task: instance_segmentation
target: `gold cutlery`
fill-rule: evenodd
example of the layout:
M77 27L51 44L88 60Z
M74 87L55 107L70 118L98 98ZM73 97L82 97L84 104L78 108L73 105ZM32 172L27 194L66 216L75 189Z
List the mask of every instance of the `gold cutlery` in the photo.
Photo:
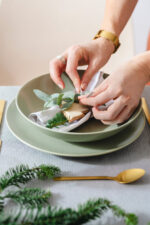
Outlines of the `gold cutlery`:
M0 100L0 125L1 125L3 114L5 104L5 100ZM2 141L0 139L0 146L1 148Z
M147 120L150 126L150 112L145 98L143 96L142 98L142 107Z
M85 176L69 177L55 177L54 180L57 181L61 181L78 180L112 180L116 181L120 183L125 183L123 184L134 182L139 179L143 176L144 176L145 172L145 170L143 169L137 168L133 168L135 169L129 169L124 171L120 173L116 176L115 177L105 176Z

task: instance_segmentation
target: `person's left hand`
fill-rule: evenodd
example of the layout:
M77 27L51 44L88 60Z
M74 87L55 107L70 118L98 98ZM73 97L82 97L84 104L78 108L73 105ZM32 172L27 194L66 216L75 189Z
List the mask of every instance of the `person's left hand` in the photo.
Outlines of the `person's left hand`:
M80 99L80 103L86 105L93 106L92 110L95 118L102 121L105 124L121 123L127 120L132 114L137 106L138 106L142 91L149 78L143 69L138 63L137 60L132 60L119 68L113 73L96 88L93 93L91 97L81 96ZM97 106L104 104L113 98L114 103L107 108L109 109L102 111L103 110L98 110Z

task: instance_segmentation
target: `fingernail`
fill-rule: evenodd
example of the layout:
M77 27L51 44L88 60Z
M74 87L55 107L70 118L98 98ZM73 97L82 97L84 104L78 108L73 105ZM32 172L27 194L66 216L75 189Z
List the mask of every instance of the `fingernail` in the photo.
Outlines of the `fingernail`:
M63 89L63 85L62 84L58 84L59 88Z
M81 84L82 91L83 89L84 91L87 86L87 82L86 84L85 82Z
M77 93L80 93L80 88L77 87L76 90Z

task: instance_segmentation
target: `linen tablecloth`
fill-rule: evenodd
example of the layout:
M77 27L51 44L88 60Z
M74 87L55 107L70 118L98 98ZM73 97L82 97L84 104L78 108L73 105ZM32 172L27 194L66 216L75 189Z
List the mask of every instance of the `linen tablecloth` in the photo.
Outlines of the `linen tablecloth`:
M146 175L136 183L125 185L112 181L75 181L63 182L37 181L32 184L37 187L41 187L52 192L51 203L53 206L72 207L76 208L76 206L80 203L86 202L86 200L100 197L109 199L120 206L127 211L132 212L138 215L140 225L145 225L150 219L150 128L147 123L141 136L133 143L129 146L117 152L102 156L87 158L72 158L55 156L47 153L40 152L25 145L15 138L10 132L7 127L5 118L2 123L1 132L2 146L0 154L0 176L9 168L23 163L31 166L42 164L52 164L57 166L62 170L64 175L107 175L114 176L125 169L132 168L142 168L146 170ZM6 108L10 102L14 99L20 87L8 87L0 87L0 99L5 99L7 102ZM111 214L107 213L102 219L94 222L90 222L89 224L99 224L100 220L102 224L111 224L120 225L124 223L114 219L112 220ZM150 108L150 87L146 87L144 93ZM6 109L5 110L6 115Z

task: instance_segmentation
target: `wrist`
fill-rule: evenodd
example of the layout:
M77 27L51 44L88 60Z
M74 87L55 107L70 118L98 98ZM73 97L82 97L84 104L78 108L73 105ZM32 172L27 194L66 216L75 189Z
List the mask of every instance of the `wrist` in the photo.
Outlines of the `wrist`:
M134 68L135 68L135 72L140 73L142 76L143 81L144 79L145 84L150 81L150 53L148 58L147 56L148 55L144 53L134 57L132 61L131 59L131 62Z
M94 40L99 38L103 38L113 43L114 47L114 52L112 53L115 53L119 47L120 45L119 39L118 36L117 36L113 33L109 31L105 30L99 30L96 35L95 35L93 39L94 39Z
M101 50L102 47L105 48L110 55L114 53L115 47L112 41L109 40L105 38L101 37L95 40L93 40L97 46L97 48Z
M119 26L118 23L116 27L115 25L111 23L112 24L107 24L103 23L101 26L101 30L106 30L114 34L119 37L119 36L121 32L120 28L119 30Z

